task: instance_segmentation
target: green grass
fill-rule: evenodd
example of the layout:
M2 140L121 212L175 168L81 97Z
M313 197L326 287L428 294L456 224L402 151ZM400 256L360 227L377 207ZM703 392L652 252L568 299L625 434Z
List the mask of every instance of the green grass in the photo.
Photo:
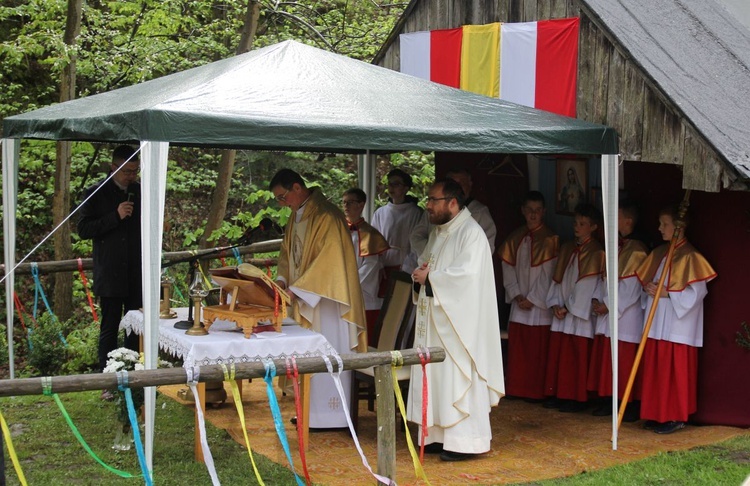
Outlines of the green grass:
M0 398L0 409L13 434L13 443L29 485L65 484L86 485L117 484L128 485L144 484L142 478L123 479L107 471L86 454L74 437L53 399L42 396ZM717 444L686 451L659 454L651 458L603 470L580 474L572 477L526 484L550 486L555 485L726 485L739 486L750 473L750 434ZM156 412L157 425L154 454L154 485L211 485L205 465L193 461L194 417L192 410L158 394ZM59 395L68 412L83 436L97 455L110 466L136 474L140 472L135 451L117 452L111 449L117 424L115 404L99 401L99 391ZM248 485L257 484L247 451L222 430L207 423L208 439L222 485ZM291 471L256 453L254 457L266 485L294 485L295 481ZM5 460L7 485L19 484L6 445ZM365 476L353 479L352 484L372 484Z
M0 409L13 435L13 444L24 474L29 485L69 484L82 485L120 484L125 485L145 484L142 478L122 478L106 470L85 452L73 435L52 397L38 396L0 398ZM210 485L211 481L205 465L194 461L194 414L191 408L183 406L164 396L157 395L156 422L153 463L154 485ZM118 426L115 403L99 401L99 392L83 392L59 396L76 426L93 451L106 463L112 467L138 475L140 471L135 450L120 452L111 449ZM246 449L234 441L227 432L207 424L207 435L220 481L224 485L247 485L258 484ZM293 474L287 469L254 452L262 478L267 485L280 485L295 484ZM20 484L7 451L6 443L5 464L7 484Z
M750 475L750 435L745 435L717 444L684 451L660 453L654 457L598 471L576 475L571 477L532 483L526 483L543 486L575 486L594 485L623 486L635 485L642 486L654 485L667 486L687 485L738 486Z

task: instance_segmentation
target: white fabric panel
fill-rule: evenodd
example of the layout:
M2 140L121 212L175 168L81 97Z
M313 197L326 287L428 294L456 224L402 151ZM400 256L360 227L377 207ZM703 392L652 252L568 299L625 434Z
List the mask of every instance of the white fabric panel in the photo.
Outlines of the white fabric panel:
M431 67L430 62L430 32L421 32L409 33L400 35L400 72L414 76L423 79L430 80L430 71Z
M158 341L161 256L166 183L167 159L169 144L165 142L156 142L142 141L141 146L141 209L143 296L144 322L145 328L144 339L145 369L156 369L158 361ZM145 452L148 469L152 471L154 425L156 396L156 387L146 387L145 392Z
M14 268L15 264L16 242L16 217L18 182L18 160L20 145L20 139L2 139L2 162L3 214L5 268L9 270ZM14 307L13 295L15 275L10 271L5 279L6 297L6 320L9 362L9 374L11 379L15 378L14 371L13 327Z
M608 300L610 309L618 309L618 247L618 216L619 194L619 155L601 155L601 180L604 215L605 245L606 259ZM612 364L613 375L612 380L613 391L612 395L613 421L612 448L617 451L618 383L618 312L609 312L609 323L610 327Z
M537 22L503 24L501 28L500 83L500 98L505 100L534 108L535 99L536 59L537 29Z
M368 223L372 221L372 216L375 210L376 188L376 157L367 150L366 154L358 156L358 181L359 187L367 194L367 200L362 215Z

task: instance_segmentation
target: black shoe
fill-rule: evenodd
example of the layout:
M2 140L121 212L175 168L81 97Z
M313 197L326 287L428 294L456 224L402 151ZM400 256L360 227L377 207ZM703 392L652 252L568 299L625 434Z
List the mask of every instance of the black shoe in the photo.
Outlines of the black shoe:
M575 413L583 411L588 407L587 402L581 402L573 400L567 400L560 406L559 411L565 413Z
M516 400L520 400L522 397L511 395L507 395L506 393L503 398L507 400L513 401Z
M428 444L424 446L424 449L425 453L430 454L441 454L443 451L443 445L444 444L435 442L435 443Z
M607 405L602 405L593 410L592 415L601 417L606 416L610 416L612 413L612 409L611 404L605 404Z
M629 405L626 409L622 419L623 422L630 423L638 421L640 418L639 408L636 406Z
M685 422L679 421L669 421L659 426L654 428L653 431L658 434L670 434L679 430L683 429L685 426Z
M290 420L290 422L291 424L296 426L298 422L297 417L298 416L293 416Z
M647 430L653 430L658 427L662 425L661 423L654 420L648 420L644 423L643 428Z
M454 462L467 460L478 456L478 454L468 453L463 453L445 450L440 454L440 460L448 462Z
M549 397L542 402L542 407L548 409L553 409L558 408L561 406L561 402L558 398L554 397Z
M524 402L534 404L544 403L545 399L539 398L524 398Z

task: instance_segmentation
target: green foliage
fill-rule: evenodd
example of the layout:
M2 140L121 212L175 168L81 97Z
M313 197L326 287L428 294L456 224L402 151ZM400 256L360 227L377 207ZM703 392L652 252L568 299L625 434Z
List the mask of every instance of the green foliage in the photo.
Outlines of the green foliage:
M8 347L7 335L6 331L7 329L4 324L0 324L0 366L4 366L5 364L9 362Z
M62 370L65 374L74 374L85 373L95 371L98 367L98 342L100 325L96 322L91 321L81 327L70 332L66 338L68 343L67 354L67 359L63 365Z
M61 323L51 315L45 312L37 317L37 325L30 329L28 336L29 346L27 357L28 372L33 375L41 376L56 375L65 363L67 354L65 344L62 339L64 329Z

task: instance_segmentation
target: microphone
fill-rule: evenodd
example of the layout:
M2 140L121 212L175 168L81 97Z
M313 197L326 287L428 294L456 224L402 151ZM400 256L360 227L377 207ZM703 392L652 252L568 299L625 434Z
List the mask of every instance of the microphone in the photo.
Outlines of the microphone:
M245 231L242 236L238 239L237 244L239 246L246 246L255 243L280 238L283 234L283 230L279 225L269 218L264 217L255 228L251 228Z
M135 201L136 194L135 189L135 185L133 184L129 184L126 190L127 196L127 202L131 202L134 203ZM128 219L130 216L129 214Z

